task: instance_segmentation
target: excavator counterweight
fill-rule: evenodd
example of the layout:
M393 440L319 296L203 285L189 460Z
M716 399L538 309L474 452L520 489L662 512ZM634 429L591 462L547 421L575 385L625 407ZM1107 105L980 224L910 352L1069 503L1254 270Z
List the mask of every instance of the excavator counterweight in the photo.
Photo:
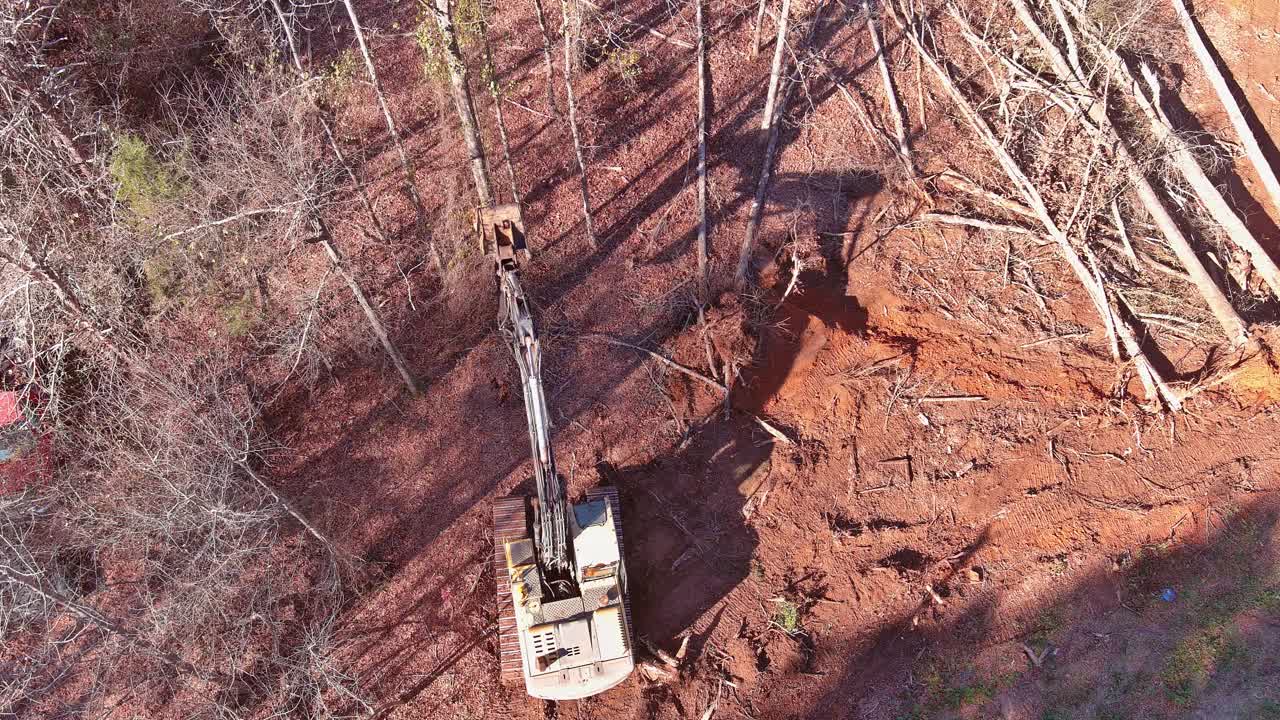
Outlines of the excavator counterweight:
M503 205L477 209L475 220L481 251L493 259L499 294L499 328L512 350L521 378L537 498L503 498L494 503L494 551L501 675L504 682L522 678L530 695L554 701L592 696L622 682L633 670L630 605L626 587L620 508L615 488L597 488L588 492L583 502L571 505L556 467L550 433L551 423L542 382L541 349L529 305L520 281L519 260L529 256L519 205Z

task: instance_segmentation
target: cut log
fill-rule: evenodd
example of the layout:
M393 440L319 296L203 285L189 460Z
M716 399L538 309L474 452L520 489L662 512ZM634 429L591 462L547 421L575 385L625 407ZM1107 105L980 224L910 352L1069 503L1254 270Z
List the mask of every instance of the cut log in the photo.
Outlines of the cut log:
M1224 106L1248 158L1254 167L1271 199L1274 213L1280 213L1280 181L1264 154L1228 84L1183 0L1170 0L1194 52L1220 101Z

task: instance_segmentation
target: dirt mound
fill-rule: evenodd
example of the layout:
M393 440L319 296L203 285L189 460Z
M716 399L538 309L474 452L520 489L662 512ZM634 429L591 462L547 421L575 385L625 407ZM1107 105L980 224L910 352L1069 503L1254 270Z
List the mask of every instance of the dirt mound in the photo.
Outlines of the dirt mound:
M1260 407L1272 405L1280 401L1280 369L1271 355L1265 352L1258 354L1244 362L1238 367L1227 373L1224 379L1229 390L1243 402Z

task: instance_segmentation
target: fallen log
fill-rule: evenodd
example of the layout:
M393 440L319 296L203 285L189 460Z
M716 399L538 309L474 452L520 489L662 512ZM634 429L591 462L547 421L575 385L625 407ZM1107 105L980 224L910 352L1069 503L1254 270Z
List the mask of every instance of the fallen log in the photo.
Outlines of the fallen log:
M1280 268L1261 245L1243 221L1232 209L1223 194L1206 174L1184 140L1177 133L1160 103L1161 95L1159 80L1144 62L1140 68L1150 93L1139 82L1120 55L1100 38L1088 19L1076 8L1068 4L1077 24L1098 53L1108 61L1109 68L1123 81L1118 84L1125 88L1146 117L1155 139L1167 147L1179 172L1186 180L1211 216L1223 229L1230 241L1249 256L1255 270L1276 297L1280 299Z
M1248 158L1260 177L1265 188L1271 199L1274 211L1280 213L1280 181L1264 154L1257 140L1231 90L1183 0L1170 0L1186 34L1192 49L1229 117L1240 139Z

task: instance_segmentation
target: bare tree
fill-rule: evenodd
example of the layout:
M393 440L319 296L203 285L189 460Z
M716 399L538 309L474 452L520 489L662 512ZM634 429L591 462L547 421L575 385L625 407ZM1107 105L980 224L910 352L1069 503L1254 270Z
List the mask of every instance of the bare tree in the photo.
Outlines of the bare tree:
M118 636L160 659L169 666L198 678L202 678L206 675L189 662L174 654L154 646L136 633L90 606L67 597L43 582L39 570L33 569L24 572L0 561L0 581L20 586L29 592L51 603L100 629Z
M521 204L521 195L519 191L513 165L503 109L504 97L493 56L489 35L488 25L486 22L481 32L485 59L485 75L493 101L494 113L505 165L509 179L512 201L517 204Z
M48 286L75 326L90 331L101 346L117 357L123 357L125 353L114 337L112 329L87 309L76 293L60 275L45 262L33 254L30 239L20 239L20 235L14 234L3 239L15 244L18 249L15 253L0 247L0 260L21 272L33 281L42 283Z
M0 101L6 109L6 126L0 136L9 135L9 141L27 145L29 152L47 157L60 155L60 161L49 164L57 173L68 173L66 186L82 193L97 193L95 170L92 166L93 154L82 149L81 144L88 135L80 132L72 118L77 99L62 69L49 66L43 52L48 40L47 28L57 16L58 7L28 0L15 0L0 7ZM34 137L46 138L50 143L33 143ZM99 193L94 199L103 199Z
M577 116L577 108L573 83L574 51L581 34L581 8L570 9L570 0L560 0L562 18L563 73L568 111L567 120L571 133L578 167L585 229L591 246L598 249L599 245L594 229L587 173L587 166L580 134Z
M184 327L213 328L223 281L249 282L266 298L268 272L311 238L321 211L335 202L332 166L318 160L317 112L307 90L255 60L253 83L228 67L214 80L195 75L188 95L170 95L171 106L140 132L122 115L112 116L114 148L103 143L106 108L80 89L71 72L46 66L39 40L10 45L6 12L38 12L38 25L56 27L56 4L10 3L0 8L0 50L29 52L17 65L31 81L0 74L0 105L7 113L0 131L0 324L22 335L5 352L19 354L50 408L43 415L57 464L26 496L39 501L16 509L13 494L0 499L0 640L22 622L22 643L5 644L6 659L22 670L0 681L0 704L27 692L33 717L63 701L58 685L74 678L78 713L108 715L125 702L152 703L154 690L173 713L194 717L250 690L265 697L280 678L311 677L308 713L321 714L327 701L366 708L354 677L332 654L340 642L331 623L354 564L337 539L272 477L267 461L280 452L261 432L251 364L260 345L250 332L233 345L183 337ZM331 564L296 549L283 532L296 522L305 541L320 544ZM161 303L161 296L185 282L200 290L196 301ZM289 317L288 273L276 273L273 303ZM72 350L76 363L74 396L61 390ZM156 265L152 259L190 261Z

